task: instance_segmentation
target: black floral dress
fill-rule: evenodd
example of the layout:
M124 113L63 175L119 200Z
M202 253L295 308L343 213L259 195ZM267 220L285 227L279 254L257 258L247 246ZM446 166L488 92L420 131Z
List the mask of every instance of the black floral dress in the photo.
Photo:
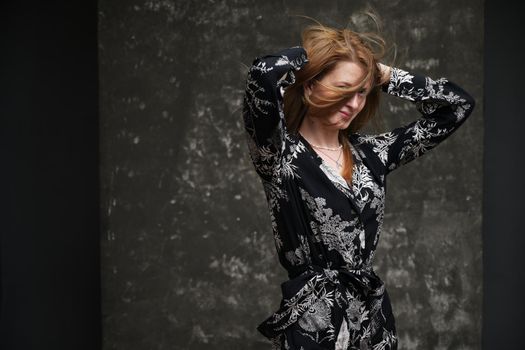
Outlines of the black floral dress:
M308 62L304 48L295 47L255 59L247 77L243 116L248 138L249 150L255 169L262 181L269 206L274 239L280 263L288 273L289 279L281 284L282 296L280 307L256 328L270 340L276 349L312 350L317 349L397 349L397 340L394 317L387 292L383 283L373 270L372 263L381 230L384 213L386 174L425 153L449 136L463 123L474 108L474 99L456 84L444 78L434 79L393 67L389 82L382 86L382 91L413 102L422 116L409 124L381 134L371 135L354 133L347 136L354 159L352 184L348 183L319 157L308 142L299 134L288 133L285 126L282 101L283 90L295 81L295 72Z

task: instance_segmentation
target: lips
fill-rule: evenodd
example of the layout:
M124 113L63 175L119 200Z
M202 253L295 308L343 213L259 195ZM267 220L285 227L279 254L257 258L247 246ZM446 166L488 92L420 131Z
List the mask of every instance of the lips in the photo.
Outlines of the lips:
M342 110L339 112L346 118L350 118L350 114L349 113Z

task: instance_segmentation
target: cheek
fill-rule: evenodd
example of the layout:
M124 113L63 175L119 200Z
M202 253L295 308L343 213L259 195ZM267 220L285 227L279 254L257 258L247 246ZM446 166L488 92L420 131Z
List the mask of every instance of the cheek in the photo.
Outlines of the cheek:
M362 110L364 107L366 103L366 97L364 97L360 102L359 106L359 110Z
M315 86L310 97L315 98L321 100L337 101L341 98L341 94L340 93L326 88L322 86L316 85L318 86Z
M314 102L321 105L325 105L329 103L333 100L334 96L328 92L324 91L320 92L316 92L310 95L310 99Z

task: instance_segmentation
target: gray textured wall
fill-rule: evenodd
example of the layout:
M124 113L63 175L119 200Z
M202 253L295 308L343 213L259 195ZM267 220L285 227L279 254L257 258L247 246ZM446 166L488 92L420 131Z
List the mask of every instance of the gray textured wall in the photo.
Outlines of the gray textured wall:
M299 30L304 21L290 16L303 13L330 24L344 24L351 13L367 3L362 1L185 1L151 0L142 1L100 0L99 9L102 217L102 262L104 349L269 349L268 343L254 328L276 308L280 299L279 285L287 276L277 263L264 194L248 157L241 120L241 106L246 68L255 56L299 44ZM397 321L401 349L479 349L481 336L481 219L483 24L483 2L479 0L437 1L405 0L370 1L382 17L387 34L398 44L397 66L437 77L446 75L473 94L478 103L473 115L458 132L424 157L392 173L389 180L384 231L376 257L377 271L389 288ZM418 117L411 105L390 97L383 100L383 113L387 130Z

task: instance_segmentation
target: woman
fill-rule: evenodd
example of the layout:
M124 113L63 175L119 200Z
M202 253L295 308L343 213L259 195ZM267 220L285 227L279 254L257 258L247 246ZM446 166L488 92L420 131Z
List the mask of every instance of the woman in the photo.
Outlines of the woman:
M449 136L463 123L474 108L474 99L450 80L443 78L437 80L380 63L384 42L380 37L315 25L304 29L302 36L302 47L289 48L278 53L257 58L248 72L243 114L253 164L262 181L268 202L275 243L280 262L288 273L289 280L281 284L282 298L279 309L258 326L258 330L272 341L276 349L397 349L397 341L394 318L389 298L383 283L373 270L372 261L382 226L384 211L386 176L393 170L425 153ZM375 115L382 92L411 101L421 114L420 118L409 124L381 134L365 135L357 132Z

